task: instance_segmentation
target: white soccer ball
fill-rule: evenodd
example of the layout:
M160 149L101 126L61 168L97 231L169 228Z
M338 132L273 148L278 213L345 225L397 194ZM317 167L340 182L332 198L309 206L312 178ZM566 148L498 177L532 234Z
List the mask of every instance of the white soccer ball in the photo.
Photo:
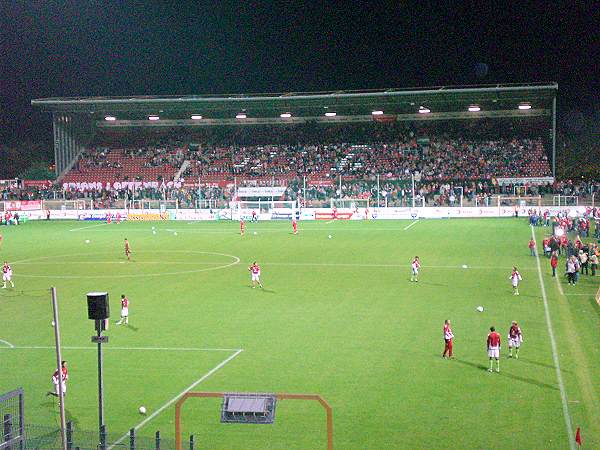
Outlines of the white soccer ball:
M177 232L174 232L174 236L177 236Z
M154 230L151 232L155 235L156 235L156 231Z
M328 235L328 238L331 239L332 239L332 235Z
M139 411L140 414L145 415L146 413L147 412L145 407L144 406L140 406L138 411Z
M89 238L88 240L87 238L85 241L86 244L89 244L90 242Z
M462 267L463 269L467 269L469 267L465 264L463 264Z
M484 307L482 306L478 306L476 309L477 311L482 312L484 311Z
M257 235L257 232L255 231L252 233L255 235Z
M55 321L52 321L51 324L52 327L55 327Z

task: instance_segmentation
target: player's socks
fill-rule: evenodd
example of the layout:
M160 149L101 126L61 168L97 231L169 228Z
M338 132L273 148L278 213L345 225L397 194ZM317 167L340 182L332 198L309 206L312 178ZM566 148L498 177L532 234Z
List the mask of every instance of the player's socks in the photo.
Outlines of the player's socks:
M497 367L496 371L499 372L500 372L500 364L498 359L497 362Z

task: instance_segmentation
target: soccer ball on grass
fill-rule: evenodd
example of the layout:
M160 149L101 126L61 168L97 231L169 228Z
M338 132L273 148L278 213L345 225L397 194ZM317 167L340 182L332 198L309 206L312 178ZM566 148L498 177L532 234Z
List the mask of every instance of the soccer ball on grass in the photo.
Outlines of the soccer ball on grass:
M140 406L138 411L139 411L140 414L145 415L147 411L145 407L144 406Z

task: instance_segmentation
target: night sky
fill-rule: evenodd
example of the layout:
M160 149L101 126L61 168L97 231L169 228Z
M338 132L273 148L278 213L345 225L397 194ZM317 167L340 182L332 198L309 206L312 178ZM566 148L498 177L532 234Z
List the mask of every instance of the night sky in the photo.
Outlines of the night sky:
M598 13L594 13L593 2L539 2L453 2L338 2L332 1L278 2L224 1L210 2L164 1L148 2L114 1L0 1L0 142L51 140L50 116L31 109L30 100L38 97L73 96L282 92L384 88L506 82L558 81L560 125L581 115L598 118L598 36Z

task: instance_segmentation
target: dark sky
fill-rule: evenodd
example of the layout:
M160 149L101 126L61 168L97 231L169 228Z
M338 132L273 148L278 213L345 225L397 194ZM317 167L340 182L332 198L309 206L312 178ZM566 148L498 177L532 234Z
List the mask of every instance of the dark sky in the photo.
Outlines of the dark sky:
M232 93L360 89L505 82L558 81L561 117L574 110L597 118L599 65L598 18L591 1L534 3L523 1L426 2L340 1L268 2L234 1L199 2L173 1L5 1L0 2L0 143L28 139L50 138L51 129L49 117L31 110L31 98L60 96ZM489 65L487 76L478 76L474 66L480 62Z

